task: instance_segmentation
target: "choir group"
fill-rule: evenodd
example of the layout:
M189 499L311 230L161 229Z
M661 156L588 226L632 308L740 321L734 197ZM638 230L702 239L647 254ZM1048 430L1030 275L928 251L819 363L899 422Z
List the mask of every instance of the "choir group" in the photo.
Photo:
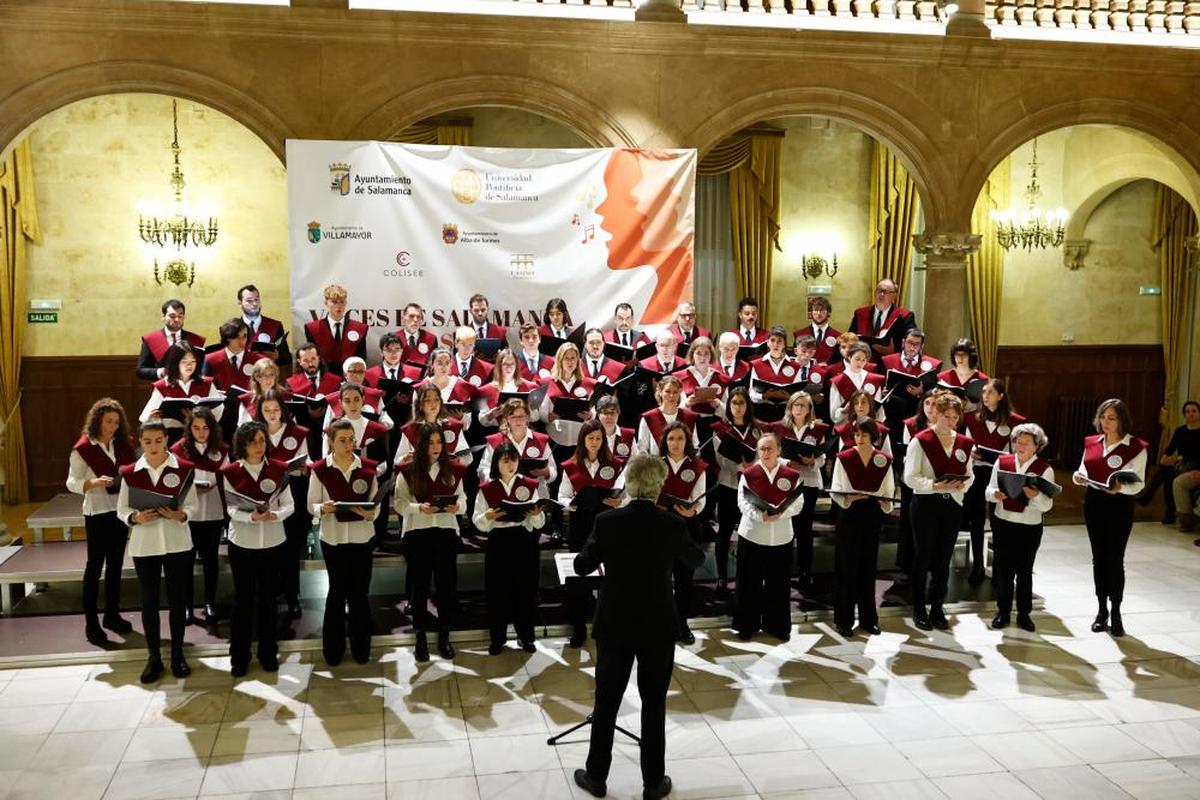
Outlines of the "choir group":
M823 296L810 299L807 324L794 331L760 327L755 299L740 300L735 327L718 335L697 326L694 306L682 303L673 324L653 338L634 328L632 306L619 303L609 328L573 326L565 301L552 298L541 322L510 332L495 323L484 295L469 298L469 323L455 330L451 347L423 328L424 310L413 302L404 309L402 329L385 334L368 368L367 325L347 316L347 290L335 284L324 289L325 316L306 325L293 372L283 381L279 368L293 363L284 323L262 315L258 289L239 288L240 314L220 326L218 344L184 329L185 305L172 299L162 305L163 327L144 335L137 373L153 383L135 437L120 403L106 397L93 404L70 456L68 489L83 495L88 554L83 593L87 640L99 645L132 627L119 613L119 573L127 545L136 568L149 659L141 679L152 683L160 674L159 577L165 575L173 675L190 673L181 645L194 609L193 571L200 557L204 621L217 622L218 548L224 536L235 590L229 637L232 673L245 675L254 652L264 670L277 670L277 603L282 595L291 618L300 618L299 569L315 522L328 575L322 634L325 661L369 660L372 628L368 600L373 550L396 536L388 529L392 510L399 518L417 660L429 660L429 630L442 658L455 656L449 633L457 620L456 562L461 535L485 540L485 584L491 654L503 651L511 623L521 649L534 651L541 536L562 536L571 552L583 548L597 514L624 504L622 466L637 451L662 457L669 470L658 504L682 518L695 541L715 541L717 592L727 596L730 555L736 555L732 626L738 636L790 637L790 588L811 586L814 511L820 496L829 495L836 520L834 621L839 635L879 634L875 584L881 524L897 506L901 520L897 567L909 576L917 629L948 629L944 608L951 558L960 530L970 530L971 584L984 580L984 526L990 517L994 545L995 629L1008 625L1015 599L1017 625L1033 632L1031 578L1044 518L1060 488L1040 454L1048 442L1042 428L1013 411L1004 382L981 373L971 340L955 342L946 365L924 352L924 335L888 280L877 285L873 304L855 310L846 333L829 325L832 308ZM1123 563L1135 496L1143 485L1147 444L1132 435L1127 405L1114 398L1101 404L1073 481L1086 488L1085 511L1099 609L1092 629L1122 635ZM693 567L679 563L673 576L680 642L692 643ZM586 641L591 588L579 580L565 586L572 648ZM99 579L106 568L104 614L99 611Z

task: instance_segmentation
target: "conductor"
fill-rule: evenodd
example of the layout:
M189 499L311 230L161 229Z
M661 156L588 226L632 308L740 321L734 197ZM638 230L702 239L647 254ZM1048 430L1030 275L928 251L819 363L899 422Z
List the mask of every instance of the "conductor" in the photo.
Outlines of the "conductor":
M674 648L679 628L672 588L672 567L677 560L694 569L704 561L704 553L689 535L682 519L659 510L655 503L667 474L664 460L642 453L631 458L625 469L625 489L631 501L627 506L598 514L591 535L573 563L577 575L589 575L603 563L604 575L596 610L593 635L597 643L596 693L587 766L574 772L575 783L595 797L605 797L617 714L635 659L638 664L638 688L641 701L641 769L646 800L665 797L672 789L671 779L664 774L666 694L673 668Z

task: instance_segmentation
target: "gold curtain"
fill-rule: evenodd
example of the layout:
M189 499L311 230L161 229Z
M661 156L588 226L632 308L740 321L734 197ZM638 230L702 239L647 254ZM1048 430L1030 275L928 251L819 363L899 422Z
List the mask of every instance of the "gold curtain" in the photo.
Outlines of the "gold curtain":
M901 162L885 145L875 140L873 147L870 183L870 213L869 245L872 267L872 288L885 278L894 281L900 288L899 305L906 305L912 261L912 235L915 222L919 214L919 198L915 183Z
M22 139L0 164L0 418L6 425L6 446L3 451L6 476L5 499L12 503L28 503L28 483L20 406L20 368L25 323L24 308L26 300L26 259L28 242L38 242L41 237L35 200L32 160L28 139Z
M994 210L1007 209L1009 204L1011 172L1007 156L990 175L978 197L973 211L971 231L982 235L979 251L967 258L967 279L972 337L980 354L980 369L989 374L995 374L1004 266L1004 251L997 242L990 212Z
M394 137L394 141L410 144L445 145L470 145L471 120L446 120L444 121L422 122L409 126Z
M1187 201L1167 186L1158 183L1152 224L1151 245L1159 251L1161 295L1161 334L1166 381L1164 403L1160 412L1164 441L1169 437L1179 418L1181 404L1177 394L1180 366L1187 348L1186 337L1189 300L1192 296L1192 273L1189 268L1190 254L1186 247L1187 240L1197 234L1198 227L1196 214Z
M729 174L731 233L737 290L740 296L754 296L758 301L761 314L760 324L770 319L770 304L773 252L779 249L779 226L782 138L783 130L763 126L746 130L716 145L698 164L698 174L703 175Z

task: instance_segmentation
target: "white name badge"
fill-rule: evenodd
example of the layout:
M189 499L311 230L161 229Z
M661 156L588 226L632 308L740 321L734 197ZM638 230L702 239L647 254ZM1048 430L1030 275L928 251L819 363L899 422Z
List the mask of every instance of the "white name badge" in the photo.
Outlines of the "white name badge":
M523 502L529 499L531 495L530 489L525 486L518 486L514 492L514 497L519 501Z
M429 348L428 344L424 342L420 342L417 347L419 353L425 354L429 352Z
M615 449L618 456L624 456L628 455L629 451L629 447L626 443L622 442L618 442Z
M365 479L359 478L352 483L352 490L358 494L363 494L368 490L369 486L368 482Z
M254 366L254 362L247 362L243 364L241 370L243 374L249 376L253 372Z
M696 473L692 469L686 468L680 472L680 476L681 480L687 483L690 483L696 479Z
M454 430L450 429L446 429L444 432L444 440L448 443L454 442L456 438L456 434Z
M837 342L836 337L831 336L827 336L824 341L825 345L828 347L832 347L836 346Z
M805 436L801 441L805 444L811 445L815 445L816 441L815 437L811 436Z
M923 372L927 372L932 369L932 362L925 360L920 363L920 367Z
M193 402L197 402L201 399L199 395L191 395L189 399Z
M587 393L585 389L581 386L574 388L574 395L579 398L585 397Z
M222 454L219 450L209 453L208 452L208 457L211 461L218 462L223 458Z
M262 342L270 342L271 340L270 335L264 332L260 332L256 337L257 341Z
M818 384L822 381L822 377L820 373L816 372L811 372L809 378L810 383Z
M1119 455L1113 454L1108 457L1106 462L1109 467L1115 469L1123 465L1123 459Z
M277 484L273 479L265 478L258 484L261 490L266 493L271 493L277 488Z
M1001 425L997 427L997 434L1005 437L1009 436L1011 432L1011 428L1006 425Z
M360 333L355 330L351 330L347 332L347 339L352 342L357 342L361 337Z
M954 454L955 458L960 462L964 462L964 463L968 460L968 456L966 452L961 450L956 450Z
M290 450L294 449L298 446L298 442L296 438L292 436L285 436L281 442L282 449Z
M539 377L549 377L551 373L548 369L540 368L537 373Z
M872 396L876 394L877 388L874 384L865 383L862 388L867 394Z
M885 455L876 453L873 458L872 463L877 467L884 467L887 463L887 459Z
M476 375L471 375L468 381L472 386L479 387L481 384L481 380L480 376Z
M793 485L791 480L785 477L781 477L776 481L775 486L782 491L790 491Z
M181 481L180 477L174 473L168 473L163 477L162 482L165 487L172 489L176 488L180 485Z
M539 448L535 445L531 445L526 448L526 455L529 457L536 457L540 454Z
M615 475L615 469L610 466L603 466L598 473L599 477L604 480L611 480Z

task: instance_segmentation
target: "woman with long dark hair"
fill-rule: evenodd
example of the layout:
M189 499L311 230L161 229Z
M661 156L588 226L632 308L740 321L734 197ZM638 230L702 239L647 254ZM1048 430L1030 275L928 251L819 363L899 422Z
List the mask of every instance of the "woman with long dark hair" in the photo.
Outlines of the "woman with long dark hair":
M965 414L962 422L964 430L976 444L972 454L972 465L975 472L975 479L964 500L964 519L970 532L972 567L968 580L971 585L979 585L984 579L984 529L990 506L986 493L992 466L1001 454L1011 453L1011 431L1027 419L1013 410L1005 382L995 378L988 378L983 385L980 408Z
M218 553L220 542L225 529L226 509L218 486L217 473L228 461L228 447L222 440L221 428L214 413L206 407L195 407L192 412L183 437L171 447L172 452L192 463L195 469L197 509L188 521L194 547L203 567L203 598L206 624L213 625L220 619L215 606L220 572ZM190 603L187 613L187 624L197 623Z
M755 419L748 388L736 385L729 392L726 401L724 418L713 424L713 443L719 470L716 494L718 527L715 545L715 555L717 574L717 593L727 595L728 565L731 541L737 530L741 517L737 502L737 488L741 470L755 461L755 450L761 431Z

